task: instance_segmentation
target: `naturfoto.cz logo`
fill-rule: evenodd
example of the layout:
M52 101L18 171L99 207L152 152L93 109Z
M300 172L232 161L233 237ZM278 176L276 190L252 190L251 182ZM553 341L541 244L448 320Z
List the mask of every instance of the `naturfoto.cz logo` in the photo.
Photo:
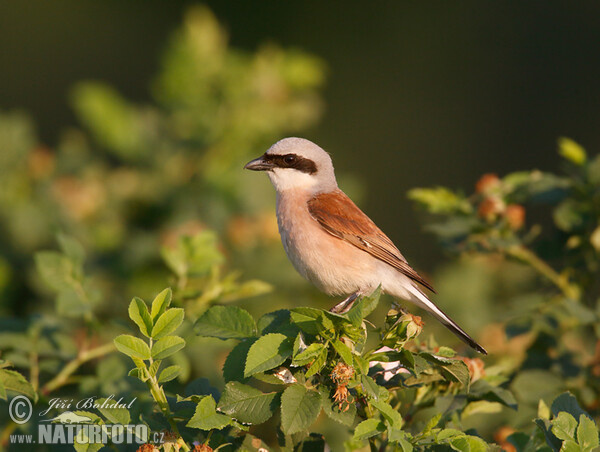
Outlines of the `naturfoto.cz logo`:
M50 399L48 408L40 412L39 416L47 415L52 409L69 409L50 419L41 419L37 427L37 439L32 435L10 435L10 442L18 444L115 444L127 444L162 443L162 433L156 433L150 434L148 426L144 424L102 424L100 418L91 412L83 411L70 411L71 407L76 410L103 409L130 409L136 398L127 403L121 398L116 400L112 395L107 398L97 400L96 396L76 401L72 399ZM9 404L9 415L16 424L22 425L28 422L32 417L33 409L31 402L27 397L21 395L13 398Z

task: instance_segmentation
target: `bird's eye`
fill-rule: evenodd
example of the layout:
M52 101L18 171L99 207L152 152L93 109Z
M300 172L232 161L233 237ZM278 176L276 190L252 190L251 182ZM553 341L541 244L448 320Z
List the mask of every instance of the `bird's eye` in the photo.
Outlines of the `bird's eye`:
M286 155L283 160L288 165L289 165L293 164L296 160L296 156L292 154L288 154L290 155Z

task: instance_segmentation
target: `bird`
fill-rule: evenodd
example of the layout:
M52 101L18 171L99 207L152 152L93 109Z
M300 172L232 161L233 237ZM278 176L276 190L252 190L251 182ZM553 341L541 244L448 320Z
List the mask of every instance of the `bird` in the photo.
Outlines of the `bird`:
M396 298L411 302L428 312L468 345L482 354L487 354L486 350L473 339L426 295L424 288L435 293L432 286L413 269L395 245L375 224L338 186L331 157L328 153L315 143L303 138L289 137L276 142L261 156L247 163L243 169L266 172L276 192L276 212L278 227L284 249L289 259L297 271L320 290L331 296L348 296L331 310L335 312L346 312L358 298L370 294L380 286L382 291Z

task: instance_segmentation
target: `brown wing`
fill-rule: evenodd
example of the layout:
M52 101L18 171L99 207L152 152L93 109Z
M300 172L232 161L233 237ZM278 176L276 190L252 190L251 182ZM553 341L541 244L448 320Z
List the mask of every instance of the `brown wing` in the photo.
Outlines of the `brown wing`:
M333 192L317 195L308 201L308 208L311 215L327 232L338 238L344 240L395 268L403 274L435 293L434 288L411 268L404 257L388 237L357 207L347 195L339 189Z

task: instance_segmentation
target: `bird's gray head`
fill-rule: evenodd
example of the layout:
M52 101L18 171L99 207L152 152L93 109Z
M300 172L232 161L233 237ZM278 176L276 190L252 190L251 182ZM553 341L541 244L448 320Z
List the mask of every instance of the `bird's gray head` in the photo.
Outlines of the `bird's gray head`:
M246 164L244 168L256 171L266 171L273 185L279 193L290 189L298 189L307 190L313 193L325 193L335 190L337 186L332 161L328 153L317 145L306 139L292 137L280 140L269 148L264 155Z

